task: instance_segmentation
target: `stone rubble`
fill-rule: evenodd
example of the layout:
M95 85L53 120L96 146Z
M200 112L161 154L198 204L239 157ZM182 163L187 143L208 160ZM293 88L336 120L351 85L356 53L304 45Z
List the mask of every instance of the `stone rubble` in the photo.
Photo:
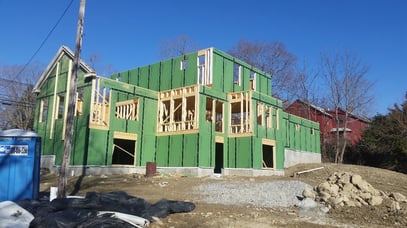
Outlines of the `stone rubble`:
M348 172L336 172L328 177L326 181L314 187L314 189L305 189L302 194L305 199L311 199L324 204L330 207L338 207L348 206L352 207L371 206L377 206L382 204L384 199L391 199L391 211L398 211L403 210L399 203L407 203L407 197L399 193L394 192L387 194L376 189L359 175Z

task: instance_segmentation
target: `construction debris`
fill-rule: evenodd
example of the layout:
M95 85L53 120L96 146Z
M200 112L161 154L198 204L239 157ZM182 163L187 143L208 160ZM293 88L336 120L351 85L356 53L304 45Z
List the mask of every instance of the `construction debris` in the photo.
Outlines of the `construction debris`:
M306 173L315 171L323 169L325 167L317 167L319 168L315 168L302 171L294 173L293 176L294 177L298 176L298 175Z
M353 207L370 206L376 206L381 205L384 199L388 199L392 200L392 210L401 210L400 202L407 202L407 198L403 195L399 193L393 193L387 194L384 192L376 189L359 175L347 172L336 172L329 177L328 177L326 181L314 187L314 189L305 189L302 194L304 198L309 198L323 203L331 207L336 207L349 206Z

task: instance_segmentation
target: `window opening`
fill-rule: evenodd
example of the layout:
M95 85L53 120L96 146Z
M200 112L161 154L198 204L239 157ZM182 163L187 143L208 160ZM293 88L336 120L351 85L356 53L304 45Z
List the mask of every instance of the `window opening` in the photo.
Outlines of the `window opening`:
M256 73L253 71L251 71L250 74L250 84L251 90L256 90Z
M65 94L61 94L59 95L58 96L58 109L57 118L59 119L63 118L64 114L65 100Z
M173 129L177 131L178 130L184 130L183 128L182 113L183 109L183 105L182 98L177 98L179 99L173 99L173 102L174 106L172 110L173 110L173 114L172 125Z
M215 118L215 131L218 132L223 132L223 102L217 101L216 101Z
M235 63L234 62L233 76L234 84L240 85L241 77L241 66L239 64Z
M157 132L169 132L190 130L197 129L197 118L195 114L196 112L196 103L197 91L196 87L188 87L166 91L159 93L158 110L158 119Z
M137 120L138 118L138 99L137 99L126 100L128 101L117 102L116 105L115 114L116 118L120 119L133 120Z
M40 113L39 122L46 122L48 109L48 98L43 98L41 99L40 108Z
M94 127L100 127L104 129L108 127L110 111L109 113L109 103L110 89L102 86L100 86L100 78L94 78L92 84L91 106L90 117L90 124Z
M186 97L186 115L187 113L186 120L186 130L191 130L194 128L195 122L195 96L188 96L190 97Z
M266 124L266 128L271 128L273 127L273 123L272 119L273 115L273 109L269 107L266 107L265 112L265 118L266 118L265 122Z
M264 110L264 104L259 102L257 104L257 124L261 126L265 126L262 124L264 123L263 119L264 115L263 116Z
M75 116L82 115L83 113L83 88L79 89L78 88L77 93L76 105L75 108L76 106Z
M182 60L180 63L180 69L182 70L186 70L188 67L188 60Z
M205 116L206 114L206 120L210 122L213 122L213 99L211 98L206 98L206 111Z
M135 151L136 145L136 141L134 140L117 139L115 138L113 143L113 146L112 165L134 165L135 163L135 155L136 155Z
M251 133L252 132L251 125L251 93L247 92L243 92L239 93L234 93L230 94L230 134Z
M212 84L211 65L211 51L210 49L206 49L206 50L198 52L198 58L197 62L198 66L198 83L201 85L210 85Z
M262 144L262 153L263 159L262 164L263 162L263 168L274 168L274 157L273 146L269 145Z

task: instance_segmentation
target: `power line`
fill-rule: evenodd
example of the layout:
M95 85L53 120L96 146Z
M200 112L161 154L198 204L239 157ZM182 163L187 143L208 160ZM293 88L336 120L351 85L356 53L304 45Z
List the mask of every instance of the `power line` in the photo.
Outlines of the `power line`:
M20 75L26 68L31 62L41 49L44 45L53 32L59 24L72 4L74 0L71 0L70 2L65 9L60 17L57 21L56 23L48 33L47 35L38 48L30 58L26 64L24 66L19 72L16 76L16 77L20 76Z
M31 83L26 83L18 81L7 79L0 77L0 81L4 81L6 82L19 84L29 86L34 84ZM21 72L23 71L19 72L19 75Z

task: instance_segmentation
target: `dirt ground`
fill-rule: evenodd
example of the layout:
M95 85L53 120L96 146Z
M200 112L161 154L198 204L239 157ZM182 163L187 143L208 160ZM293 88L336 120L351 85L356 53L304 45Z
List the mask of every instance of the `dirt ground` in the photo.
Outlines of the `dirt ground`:
M386 170L362 166L329 164L314 164L298 165L285 170L285 176L247 177L230 176L226 177L194 177L172 174L160 173L153 177L148 177L138 174L104 176L86 176L69 178L69 187L67 192L76 195L83 195L87 192L94 191L99 192L124 191L131 195L143 198L153 203L163 198L173 200L189 201L195 203L196 207L192 212L186 213L172 214L151 224L150 227L252 227L260 228L265 227L407 227L407 203L400 203L402 209L396 212L390 210L390 200L386 200L379 206L345 207L340 207L332 209L327 213L319 217L311 216L295 207L283 209L254 207L250 206L234 206L207 204L199 202L199 195L193 193L192 187L205 182L240 182L261 182L277 180L298 180L314 186L320 184L335 172L345 171L358 174L375 188L387 193L398 192L407 196L407 175ZM42 174L40 190L46 192L57 183L57 176L50 174ZM297 172L323 166L323 169L299 175L292 175Z

